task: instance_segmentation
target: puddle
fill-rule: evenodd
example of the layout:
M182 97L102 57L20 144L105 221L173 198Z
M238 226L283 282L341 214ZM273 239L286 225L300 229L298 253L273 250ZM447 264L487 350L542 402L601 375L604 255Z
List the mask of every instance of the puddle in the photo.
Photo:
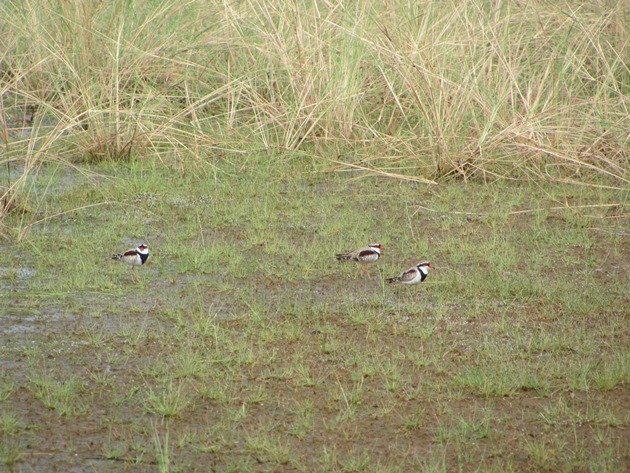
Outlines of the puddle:
M17 142L22 142L31 139L37 139L43 137L47 132L51 133L60 122L54 115L45 113L40 111L36 116L35 110L30 107L12 107L2 99L5 110L5 124L8 135L8 143ZM0 136L0 144L6 144L2 136ZM5 94L1 99L8 98Z
M39 310L37 312L21 309L13 309L11 307L0 309L0 336L5 335L17 335L33 333L50 333L51 324L58 324L61 322L70 322L76 320L76 317L65 314L60 310L50 310L43 313Z
M38 317L32 316L18 318L20 317L4 317L2 323L4 327L0 327L0 333L8 335L28 333L35 332L36 330L35 323Z
M33 268L25 267L16 268L4 266L0 266L0 290L24 289L28 280L34 276L36 272ZM1 308L0 310L0 315L2 315Z
M5 277L13 272L17 273L17 277L20 279L26 279L34 276L35 272L33 268L24 267L18 268L0 267L0 277Z

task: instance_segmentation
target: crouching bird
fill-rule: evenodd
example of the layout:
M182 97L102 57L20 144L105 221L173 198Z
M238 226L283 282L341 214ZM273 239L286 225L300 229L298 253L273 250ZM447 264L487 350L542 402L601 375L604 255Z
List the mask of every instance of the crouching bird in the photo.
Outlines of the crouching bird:
M422 282L427 278L430 269L434 269L430 262L425 261L420 263L415 266L404 271L398 276L386 279L388 283L399 283L407 285L416 284Z
M379 243L371 243L366 246L347 253L340 253L335 255L336 259L341 262L346 262L348 261L360 263L364 265L376 262L381 257L384 247Z

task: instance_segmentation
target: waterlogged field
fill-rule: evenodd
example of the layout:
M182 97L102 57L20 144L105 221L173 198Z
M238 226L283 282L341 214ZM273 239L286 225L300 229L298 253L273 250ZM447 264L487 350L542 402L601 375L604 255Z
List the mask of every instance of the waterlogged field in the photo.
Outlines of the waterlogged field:
M628 190L628 21L624 2L562 1L393 0L340 2L163 0L140 1L0 0L0 470L23 472L58 471L190 471L615 472L630 470L629 310L630 262ZM385 245L385 256L365 273L333 256L373 242ZM411 287L390 286L385 280L424 259L436 266L425 283ZM110 257L144 241L151 248L148 264L133 271Z
M2 242L0 257L0 467L12 471L499 471L622 471L628 468L630 373L628 306L630 257L626 194L612 189L530 183L482 185L446 182L436 186L336 170L298 155L294 157L251 156L175 172L157 161L92 165L75 174L64 168L47 167L30 181L31 194L46 193L43 203L9 216L6 224L29 232L19 243ZM333 254L377 241L385 245L384 257L363 276L354 265L336 263ZM425 283L411 287L390 286L383 280L425 258L436 267ZM147 265L134 271L109 257L144 240L152 251Z

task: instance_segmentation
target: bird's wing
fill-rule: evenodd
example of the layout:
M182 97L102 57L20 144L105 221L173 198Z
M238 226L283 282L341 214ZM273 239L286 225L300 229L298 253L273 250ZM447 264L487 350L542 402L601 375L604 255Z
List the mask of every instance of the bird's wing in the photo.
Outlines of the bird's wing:
M129 250L124 253L123 252L123 256L134 256L138 254L136 250L135 249L133 250Z
M418 270L416 268L412 268L400 274L401 280L405 282L408 282L412 280L416 277L417 277Z

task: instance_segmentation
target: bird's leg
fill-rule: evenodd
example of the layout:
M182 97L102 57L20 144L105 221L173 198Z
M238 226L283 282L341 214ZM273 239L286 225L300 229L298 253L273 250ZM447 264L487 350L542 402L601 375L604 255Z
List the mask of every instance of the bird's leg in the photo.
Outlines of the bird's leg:
M381 267L379 266L377 269L377 281L381 287L384 287L385 280L383 274Z

